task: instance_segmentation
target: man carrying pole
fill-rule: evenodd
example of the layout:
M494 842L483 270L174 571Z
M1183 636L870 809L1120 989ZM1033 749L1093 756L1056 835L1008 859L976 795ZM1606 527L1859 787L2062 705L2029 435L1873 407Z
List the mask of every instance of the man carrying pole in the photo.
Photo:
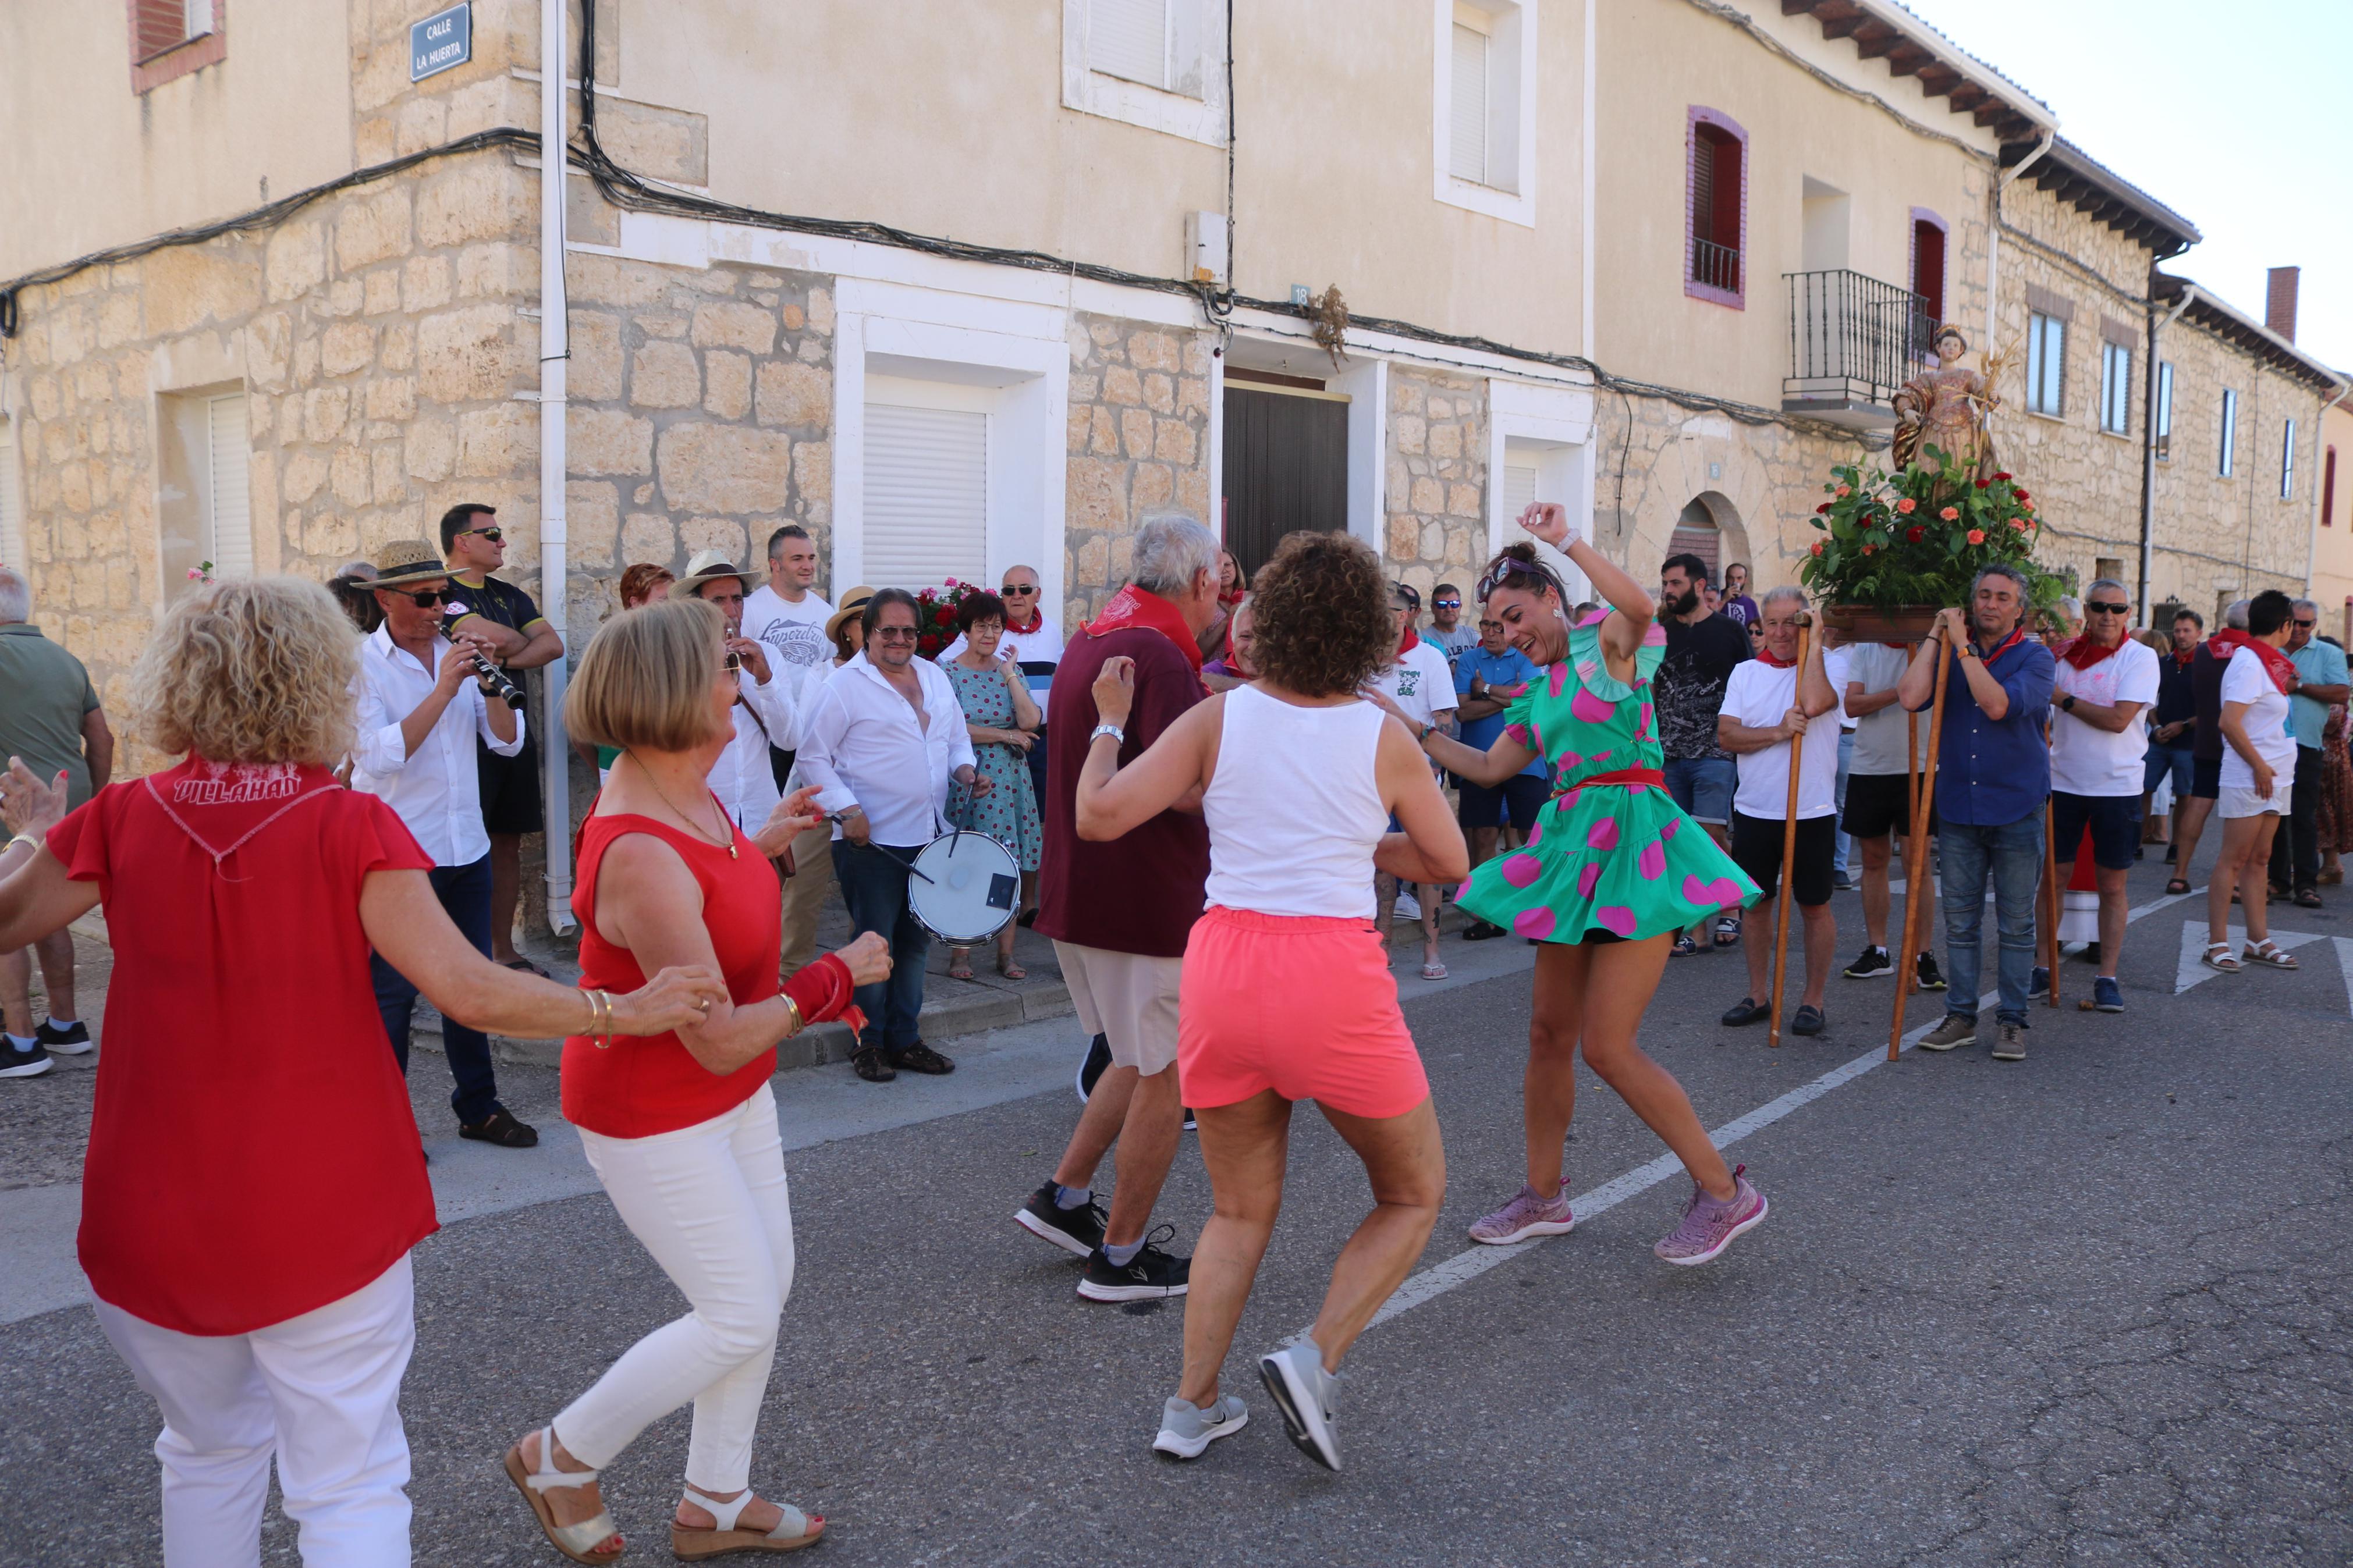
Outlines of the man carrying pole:
M1867 941L1862 953L1841 972L1852 981L1894 975L1900 966L1889 949L1889 925L1893 899L1891 868L1895 840L1913 837L1919 763L1928 728L1899 706L1897 686L1913 656L1910 645L1862 641L1835 647L1825 657L1846 714L1855 721L1853 754L1841 826L1858 848L1862 910ZM1910 961L1920 990L1942 991L1946 982L1926 943ZM1907 878L1906 902L1926 885ZM1933 816L1917 831L1934 832Z
M1748 993L1721 1020L1734 1027L1770 1018L1777 1046L1788 914L1776 901L1783 869L1803 920L1807 984L1790 1028L1800 1037L1820 1034L1826 1022L1822 1005L1828 975L1835 965L1836 925L1831 905L1835 854L1835 728L1823 731L1830 742L1805 746L1810 720L1840 712L1840 700L1826 674L1820 643L1808 647L1810 620L1802 590L1786 585L1767 592L1761 604L1764 646L1759 657L1732 669L1717 721L1717 742L1736 759L1738 780L1733 801L1731 856L1764 892L1755 932L1777 931L1771 953L1758 939L1747 943Z
M1945 609L1898 686L1902 702L1914 710L1930 706L1941 663L1955 668L1936 740L1941 754L1934 784L1950 983L1945 1019L1920 1042L1926 1049L1942 1051L1975 1042L1982 953L1982 910L1989 881L1996 897L1999 950L1999 1029L1991 1055L1997 1060L2023 1060L2029 990L2035 954L2035 895L2043 860L2044 804L2050 791L2050 759L2042 731L2054 679L2052 653L2023 630L2029 584L2017 568L1996 563L1976 574L1968 610Z

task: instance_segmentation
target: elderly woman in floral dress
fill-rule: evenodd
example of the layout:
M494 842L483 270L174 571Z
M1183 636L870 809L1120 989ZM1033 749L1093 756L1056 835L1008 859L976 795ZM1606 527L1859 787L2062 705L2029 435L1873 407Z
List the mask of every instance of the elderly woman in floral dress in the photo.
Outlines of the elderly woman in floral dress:
M994 594L976 593L959 602L956 617L965 643L961 652L941 662L966 717L978 772L994 781L994 789L967 805L965 826L997 839L1015 855L1023 879L1022 900L1026 908L1034 898L1035 877L1039 865L1042 825L1027 759L1043 720L1018 663L997 657L1007 621L1003 600ZM997 938L996 966L1000 975L1018 981L1028 973L1012 957L1017 926L1008 921ZM952 978L972 979L968 947L951 947L948 973Z

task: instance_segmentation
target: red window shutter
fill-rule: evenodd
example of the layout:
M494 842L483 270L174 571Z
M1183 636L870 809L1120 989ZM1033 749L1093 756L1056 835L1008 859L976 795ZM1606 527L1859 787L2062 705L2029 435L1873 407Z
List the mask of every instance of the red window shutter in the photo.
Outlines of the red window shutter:
M1736 139L1718 130L1713 132L1714 156L1712 237L1716 243L1736 251L1741 245L1742 146ZM1737 291L1736 280L1732 286Z
M1925 220L1915 220L1913 291L1922 299L1926 312L1931 321L1942 321L1944 313L1945 261L1946 234L1938 226Z
M2337 448L2333 446L2327 448L2324 455L2321 520L2324 526L2334 525L2334 493L2337 468Z
M1694 141L1692 175L1691 231L1694 238L1713 243L1715 239L1714 183L1715 165L1715 142L1717 133L1707 126L1697 128Z
M174 47L187 39L185 0L132 0L137 61L143 61Z

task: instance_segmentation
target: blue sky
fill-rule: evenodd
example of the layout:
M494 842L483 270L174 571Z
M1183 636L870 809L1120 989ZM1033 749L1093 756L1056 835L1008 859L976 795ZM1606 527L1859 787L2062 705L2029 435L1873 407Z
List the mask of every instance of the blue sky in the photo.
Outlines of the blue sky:
M2244 0L2221 6L2205 0L1905 0L1915 14L2052 107L2068 140L2197 224L2205 240L2166 266L2204 284L2250 317L2263 318L2267 267L2302 266L2297 344L2348 374L2353 374L2353 0Z

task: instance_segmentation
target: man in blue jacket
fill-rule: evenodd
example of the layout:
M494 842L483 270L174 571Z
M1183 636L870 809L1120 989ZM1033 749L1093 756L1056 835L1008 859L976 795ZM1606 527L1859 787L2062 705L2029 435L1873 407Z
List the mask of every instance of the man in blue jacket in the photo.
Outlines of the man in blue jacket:
M2024 574L2006 563L1981 569L1972 585L1968 609L1944 609L1899 683L1899 700L1912 711L1931 706L1938 658L1951 657L1956 666L1947 678L1935 795L1950 980L1947 1017L1919 1043L1926 1049L1944 1052L1976 1041L1983 910L1989 879L1994 889L1998 932L1998 1031L1991 1056L2006 1062L2024 1059L2029 994L2035 955L2035 897L2044 858L2044 806L2050 792L2050 758L2044 728L2054 680L2054 656L2023 629L2030 592Z

